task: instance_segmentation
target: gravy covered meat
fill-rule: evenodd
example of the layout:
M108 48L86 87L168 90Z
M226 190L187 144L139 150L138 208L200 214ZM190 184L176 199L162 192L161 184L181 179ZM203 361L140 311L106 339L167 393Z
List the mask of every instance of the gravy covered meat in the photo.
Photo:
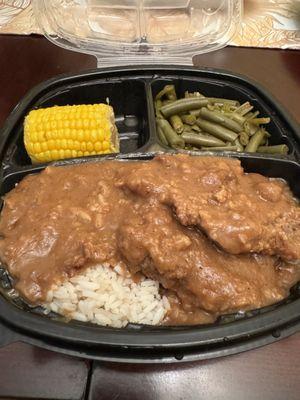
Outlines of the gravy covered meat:
M71 277L96 263L125 264L133 277L143 275L159 282L162 291L168 295L172 307L165 322L170 324L208 322L225 313L262 307L279 301L288 295L290 289L300 278L300 268L296 263L300 259L299 206L285 182L266 178L257 174L245 174L238 160L210 157L192 157L184 155L161 155L150 161L107 161L63 167L48 167L41 173L25 177L17 187L5 196L0 225L0 259L15 279L17 291L32 304L43 303L53 285Z

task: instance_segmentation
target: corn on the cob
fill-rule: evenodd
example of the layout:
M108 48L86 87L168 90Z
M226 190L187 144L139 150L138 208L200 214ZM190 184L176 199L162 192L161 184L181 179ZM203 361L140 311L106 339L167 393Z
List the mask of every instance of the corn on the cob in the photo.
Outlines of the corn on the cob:
M33 163L40 163L75 157L86 156L100 154L114 153L119 151L119 142L117 129L114 120L114 113L112 107L106 104L95 104L92 105L55 106L43 109L33 110L26 116L24 126L24 141L27 152Z

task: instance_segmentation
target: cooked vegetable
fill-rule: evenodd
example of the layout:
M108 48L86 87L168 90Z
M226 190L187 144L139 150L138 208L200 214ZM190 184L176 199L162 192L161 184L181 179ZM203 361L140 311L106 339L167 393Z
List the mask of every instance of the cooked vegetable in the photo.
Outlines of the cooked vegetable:
M234 142L235 146L236 145L238 153L239 152L243 152L244 150L244 148L239 139L237 138Z
M270 123L271 119L269 118L254 118L252 117L249 122L251 122L251 124L257 125L266 124Z
M163 144L167 146L168 146L169 143L168 142L161 127L160 128L159 124L157 124L157 130L158 136L160 140L162 143Z
M114 115L112 107L106 104L96 104L94 105L56 106L43 109L33 110L26 116L24 126L24 141L27 152L33 163L42 163L62 159L76 157L110 153L115 153L119 151L119 142L117 129L114 120Z
M170 123L175 131L178 133L182 133L184 129L184 125L182 120L181 117L177 115L174 115L170 117Z
M217 104L223 104L221 105L227 104L231 106L237 106L239 105L238 101L228 99L218 98L214 98L208 97L210 98L207 98L210 103Z
M288 146L284 144L280 145L266 146L262 146L258 147L257 152L261 153L274 154L284 154L284 155L288 154Z
M243 129L242 125L224 115L216 111L209 111L207 108L203 107L200 111L200 116L205 119L209 121L217 123L237 133L241 132Z
M262 127L272 121L269 117L259 116L259 111L253 109L254 107L248 101L242 104L236 100L210 97L206 97L200 92L190 92L186 91L182 99L174 100L177 96L174 85L168 85L155 97L155 106L156 118L163 120L162 124L165 128L158 130L158 135L161 139L162 133L169 146L176 148L183 148L187 150L208 150L212 149L220 151L257 152L255 151L273 154L288 154L288 149L287 145L268 146L270 134Z
M156 99L158 100L155 100L155 108L156 116L159 117L163 117L160 110L162 106L162 101L160 99Z
M243 146L247 146L249 142L250 139L248 134L245 132L241 132L239 136L239 140L240 142Z
M184 140L174 131L172 127L167 120L163 119L157 119L157 123L160 128L161 128L164 135L170 146L176 149L181 148L183 148L185 144Z
M164 105L161 109L161 111L164 116L164 117L168 118L173 115L185 112L191 110L200 108L207 105L208 104L208 100L207 99L192 97L194 98L188 98L177 100L169 104Z
M235 112L243 116L244 116L248 113L253 109L253 106L248 102L247 102L243 104L236 109Z
M197 119L195 115L189 114L184 114L186 115L182 115L181 118L184 123L192 126L193 125L195 124Z
M246 152L256 152L261 143L264 138L266 134L266 131L262 129L259 129L250 139L248 144L245 149Z
M218 137L220 139L227 141L232 142L236 140L238 136L235 132L215 123L210 122L199 118L196 123L202 130L207 132L214 136Z
M183 133L182 136L186 144L190 144L195 146L198 147L205 146L209 147L214 146L220 146L225 145L225 143L219 139L216 138L210 135L206 135L193 133Z
M167 85L156 95L155 99L157 100L161 100L160 99L165 96L170 100L176 100L177 96L176 95L175 86L173 85Z

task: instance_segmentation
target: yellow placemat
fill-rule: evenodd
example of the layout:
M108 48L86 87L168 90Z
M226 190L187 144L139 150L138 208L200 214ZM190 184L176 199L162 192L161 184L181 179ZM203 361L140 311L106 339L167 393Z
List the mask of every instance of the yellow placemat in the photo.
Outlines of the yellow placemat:
M300 0L244 0L244 12L242 24L237 34L230 44L237 46L242 46L293 49L300 49ZM34 33L40 34L41 33L35 20L32 9L31 0L0 0L0 33L13 34L23 34L28 35Z

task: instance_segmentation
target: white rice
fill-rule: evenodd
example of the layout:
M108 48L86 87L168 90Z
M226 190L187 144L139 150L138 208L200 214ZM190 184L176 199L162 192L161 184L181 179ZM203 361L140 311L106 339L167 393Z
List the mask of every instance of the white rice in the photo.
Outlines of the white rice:
M154 325L160 325L170 307L167 297L159 295L159 286L158 282L144 278L139 283L135 283L128 274L124 276L123 269L118 265L113 268L106 264L88 268L83 273L76 276L58 286L52 288L48 293L45 307L48 312L52 311L65 316L68 318L86 322L88 321L96 324L120 328L125 326L129 323L134 323Z

